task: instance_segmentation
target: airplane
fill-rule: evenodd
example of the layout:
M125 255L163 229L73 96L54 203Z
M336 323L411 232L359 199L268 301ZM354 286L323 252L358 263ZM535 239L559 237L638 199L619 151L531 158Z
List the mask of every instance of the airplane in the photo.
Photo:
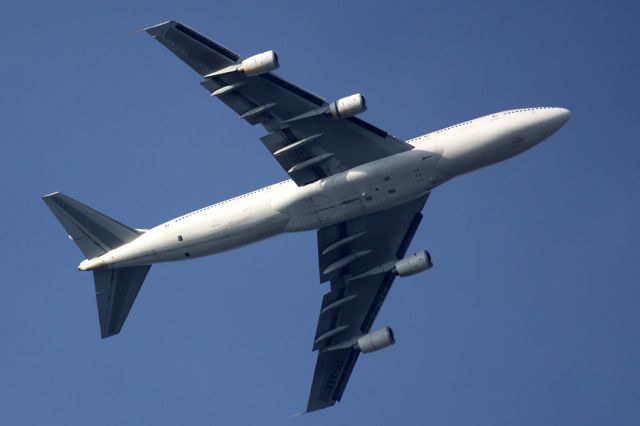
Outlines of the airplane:
M423 208L433 190L455 177L507 159L532 148L559 130L570 118L570 110L554 107L523 108L494 113L404 141L357 117L368 109L363 94L355 94L330 102L272 73L279 67L279 56L272 50L243 59L234 52L175 20L143 29L203 77L201 85L251 125L261 124L267 132L260 140L291 179L185 214L149 229L137 229L125 225L61 193L48 194L42 198L86 257L77 268L93 273L102 339L119 333L152 264L196 258L229 250L284 233L317 230L319 280L330 285L322 300L312 349L318 352L306 413L332 406L341 399L359 355L381 350L395 343L393 331L387 326L371 332L374 321L396 277L412 276L434 266L426 249L407 256L407 250L421 222Z

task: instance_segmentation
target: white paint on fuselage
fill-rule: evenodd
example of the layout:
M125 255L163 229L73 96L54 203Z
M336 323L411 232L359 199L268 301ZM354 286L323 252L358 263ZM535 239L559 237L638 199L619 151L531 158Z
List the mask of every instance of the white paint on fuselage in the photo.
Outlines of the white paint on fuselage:
M135 240L105 254L91 263L108 267L136 266L203 256L232 249L282 233L317 229L360 216L388 209L420 197L453 177L512 157L538 144L560 128L569 119L569 111L561 108L528 108L497 113L461 123L408 141L414 149L365 164L299 188L291 179L200 209L152 228Z

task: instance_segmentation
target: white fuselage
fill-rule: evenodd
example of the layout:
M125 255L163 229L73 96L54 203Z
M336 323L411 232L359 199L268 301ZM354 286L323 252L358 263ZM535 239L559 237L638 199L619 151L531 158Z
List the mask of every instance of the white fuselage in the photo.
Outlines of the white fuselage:
M561 108L528 108L497 113L461 123L408 141L414 149L365 164L301 187L288 180L198 210L159 225L149 230L133 241L94 259L82 261L80 270L144 265L203 256L235 248L282 233L317 229L360 216L382 211L418 198L456 176L510 158L538 144L560 128L569 119L569 111Z

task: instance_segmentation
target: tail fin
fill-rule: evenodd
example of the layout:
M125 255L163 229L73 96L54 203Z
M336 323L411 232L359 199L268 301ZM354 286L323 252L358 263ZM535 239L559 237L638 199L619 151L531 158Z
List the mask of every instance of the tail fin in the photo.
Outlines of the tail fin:
M87 259L99 256L137 238L142 232L128 227L113 219L61 193L57 192L42 197L44 201L66 230L72 240L76 243Z
M63 226L73 240L88 259L97 257L133 240L144 232L130 228L87 206L61 193L57 192L43 197L44 201ZM125 321L148 272L151 265L144 266L108 269L99 269L93 271L101 334L102 339L119 333Z

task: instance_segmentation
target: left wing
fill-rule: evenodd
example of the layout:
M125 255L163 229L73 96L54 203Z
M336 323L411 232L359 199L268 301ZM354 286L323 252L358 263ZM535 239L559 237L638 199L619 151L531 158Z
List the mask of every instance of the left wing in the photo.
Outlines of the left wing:
M307 408L307 412L313 411L331 406L340 400L360 352L352 344L357 338L369 332L376 317L396 276L390 271L377 273L355 278L377 267L403 258L422 218L421 212L429 194L421 198L382 212L361 217L318 230L318 249L321 281L331 280L331 290L323 298L313 348L319 352Z
M322 98L290 83L270 72L250 76L240 71L231 71L242 64L242 60L238 54L205 37L182 23L169 21L144 30L206 79L200 84L252 125L259 123L269 132L260 139L293 180L300 186L349 169L353 167L414 148L409 144L403 142L384 131L354 116L347 118L334 118L329 112L331 105Z

